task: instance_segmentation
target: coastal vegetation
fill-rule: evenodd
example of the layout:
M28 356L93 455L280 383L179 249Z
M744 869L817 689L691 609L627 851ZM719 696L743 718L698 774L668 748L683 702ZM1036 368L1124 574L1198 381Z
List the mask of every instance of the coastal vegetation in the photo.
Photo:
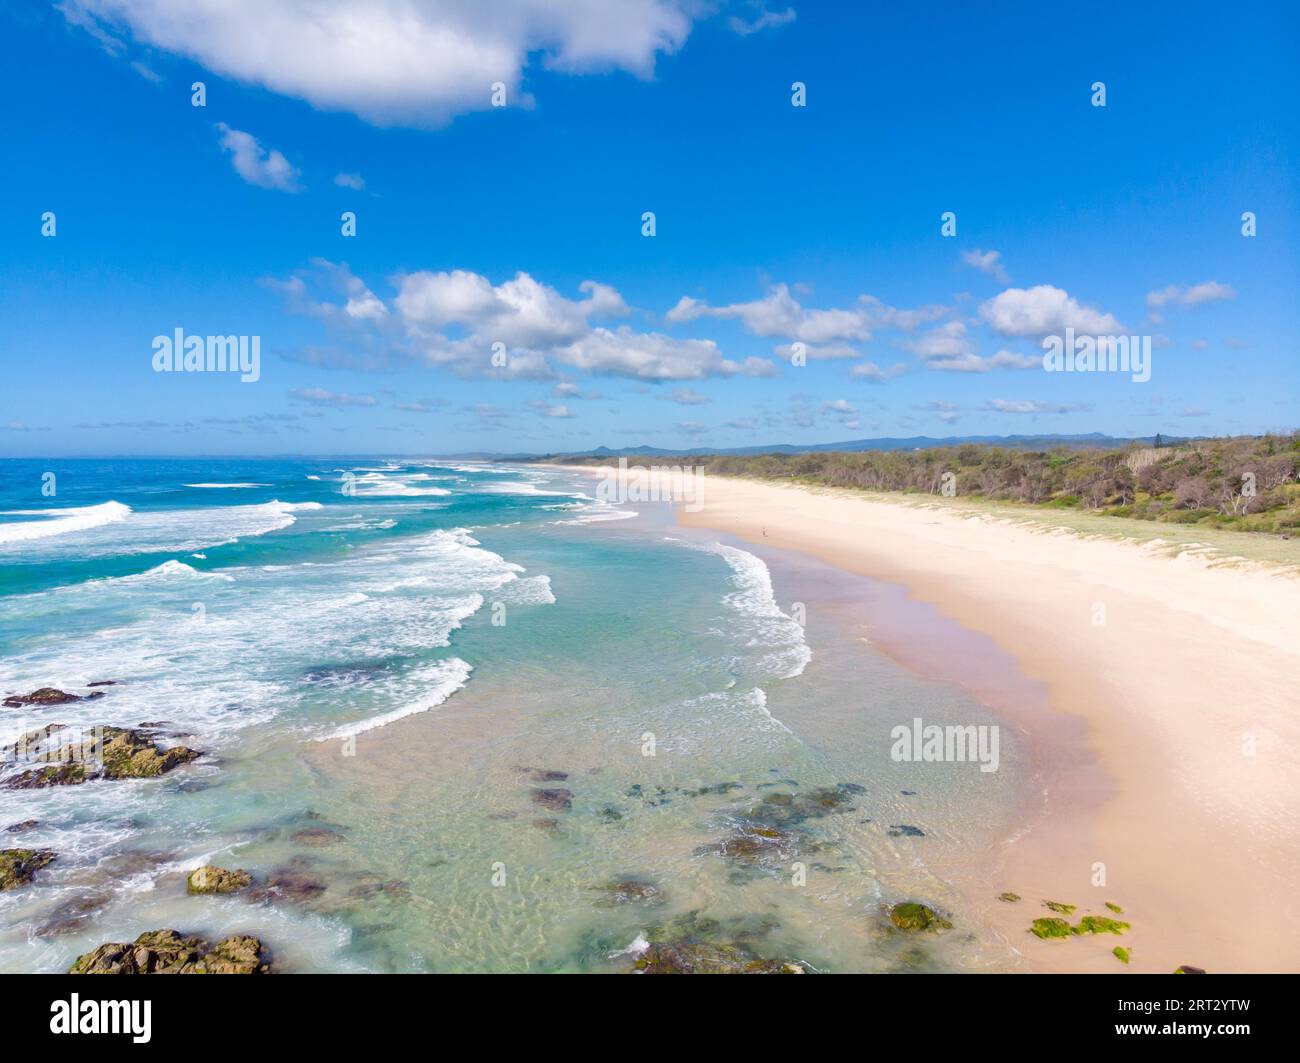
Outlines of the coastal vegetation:
M1170 445L1157 435L1154 447L1139 442L1123 448L1067 447L1039 450L971 443L915 450L712 455L642 458L643 464L692 466L707 473L874 492L894 492L978 500L1040 508L1074 510L1155 522L1291 535L1300 529L1300 432L1182 441ZM598 464L594 458L569 460Z

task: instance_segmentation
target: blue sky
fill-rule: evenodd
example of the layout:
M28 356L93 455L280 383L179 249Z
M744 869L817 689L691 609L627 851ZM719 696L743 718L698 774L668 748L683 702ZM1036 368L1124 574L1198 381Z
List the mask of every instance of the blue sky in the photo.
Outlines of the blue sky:
M7 117L1 202L0 455L362 453L565 450L636 444L704 448L886 436L1036 433L1219 434L1295 428L1300 395L1296 7L1288 4L1092 4L1047 15L1038 4L883 4L622 2L368 3L367 12L268 0L71 0L8 7L0 18ZM1151 381L1116 373L1045 373L1040 340L1065 329L1152 337ZM153 337L185 333L260 336L261 377L153 371ZM357 236L341 235L342 212L355 212ZM206 107L191 106L193 82L206 84ZM806 107L791 106L793 82L806 85ZM505 85L506 107L491 107L492 83ZM1241 235L1245 211L1257 216L1257 236ZM44 212L55 213L57 236L42 236ZM946 211L956 213L956 236L940 234ZM791 364L791 343L804 343L806 365ZM1105 82L1106 107L1091 105L1096 81ZM656 234L642 236L644 211L655 212Z

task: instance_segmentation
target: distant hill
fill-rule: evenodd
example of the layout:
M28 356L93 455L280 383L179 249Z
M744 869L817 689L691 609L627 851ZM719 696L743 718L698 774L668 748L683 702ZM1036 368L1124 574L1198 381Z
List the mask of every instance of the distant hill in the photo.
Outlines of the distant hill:
M1113 437L1098 432L1074 435L1034 435L935 437L926 436L861 439L819 444L776 444L731 448L698 447L686 449L669 449L650 446L633 446L614 449L603 446L588 451L510 454L479 452L445 456L465 460L532 461L566 458L675 457L704 454L747 456L766 454L800 454L804 453L917 450L968 444L990 444L1025 450L1046 450L1058 447L1120 448L1134 443L1153 444L1154 437ZM1168 443L1184 442L1186 439L1166 436L1161 440Z

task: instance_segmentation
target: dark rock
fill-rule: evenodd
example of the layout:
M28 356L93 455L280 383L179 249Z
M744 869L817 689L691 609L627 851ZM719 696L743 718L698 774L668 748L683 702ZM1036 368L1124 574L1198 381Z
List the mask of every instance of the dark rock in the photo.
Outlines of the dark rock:
M604 822L617 822L623 820L623 814L621 810L611 805L606 805L597 813L599 818Z
M102 691L95 691L85 696L84 700L96 700L105 696L105 692L101 690Z
M49 850L5 849L0 851L0 891L4 891L16 889L31 882L35 873L55 860L56 854Z
M531 796L534 802L555 811L566 811L571 808L573 795L571 791L561 788L552 789L534 789Z
M35 820L28 820L13 824L5 828L5 833L24 833L39 826L39 821Z
M228 870L209 864L193 870L187 877L187 891L192 894L222 894L236 892L246 888L252 884L252 875L244 869Z
M117 681L107 680L101 680L88 683L86 685L90 688L100 687L116 685Z
M15 707L49 705L62 704L82 700L79 696L67 693L52 687L45 687L34 691L27 695L11 695L4 700L3 704L8 707Z
M196 936L183 936L174 930L166 929L143 933L132 943L107 943L78 958L69 970L69 974L264 974L270 972L270 966L263 954L263 943L255 937L237 935L225 938L210 947L206 941Z
M902 824L904 825L891 825L888 834L893 837L907 836L908 837L924 837L925 835L921 829L911 825Z
M542 770L540 769L533 772L531 778L538 783L546 782L563 781L568 779L569 773L556 770Z
M1179 974L1198 974L1203 975L1207 973L1205 969L1189 965L1181 965L1172 973Z

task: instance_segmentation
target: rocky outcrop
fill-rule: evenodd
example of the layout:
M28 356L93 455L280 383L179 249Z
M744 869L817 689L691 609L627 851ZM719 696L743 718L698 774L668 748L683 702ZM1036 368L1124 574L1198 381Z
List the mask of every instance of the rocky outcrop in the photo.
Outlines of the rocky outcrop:
M252 885L252 875L244 869L228 870L209 864L193 870L187 877L187 889L190 894L223 894L236 892Z
M39 706L61 704L80 701L82 697L51 687L44 687L25 695L12 695L5 698L2 705L10 707Z
M13 890L30 883L35 873L55 860L57 855L49 850L5 849L0 851L0 891Z
M267 974L271 969L261 941L255 937L240 935L224 938L211 947L200 937L183 935L170 928L142 933L133 943L107 943L78 958L69 970L69 974Z
M9 833L14 834L27 832L39 826L39 821L35 820L27 820L9 825L5 829L5 833Z
M95 779L121 779L157 777L197 758L202 754L182 745L163 748L145 731L106 726L74 731L61 724L51 724L25 734L15 745L2 750L4 756L19 763L35 763L42 766L26 769L3 782L6 788L21 789L80 784Z

